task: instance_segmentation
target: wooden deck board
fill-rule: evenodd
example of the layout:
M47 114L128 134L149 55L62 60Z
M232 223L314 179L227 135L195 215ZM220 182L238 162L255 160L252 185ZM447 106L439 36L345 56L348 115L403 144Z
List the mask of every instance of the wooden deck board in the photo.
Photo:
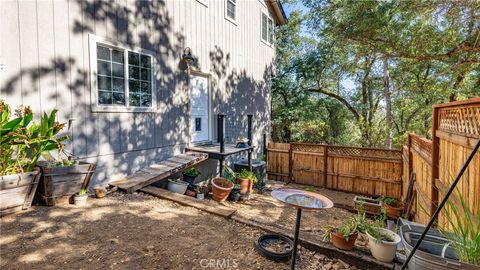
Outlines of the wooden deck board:
M140 189L139 191L164 199L176 202L180 204L196 208L206 212L227 218L230 218L236 211L236 209L230 208L219 204L214 206L208 205L194 198L176 193L171 192L167 190L157 187L152 186L148 186Z
M128 193L132 193L144 187L178 172L186 168L201 162L207 159L209 155L196 153L187 153L171 157L165 160L141 169L133 174L122 179L110 183L111 186L116 186L120 189Z

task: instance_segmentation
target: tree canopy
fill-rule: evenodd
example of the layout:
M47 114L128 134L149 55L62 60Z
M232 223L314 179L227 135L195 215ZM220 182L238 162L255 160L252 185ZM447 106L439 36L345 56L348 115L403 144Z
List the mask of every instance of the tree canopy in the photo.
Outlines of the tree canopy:
M289 17L289 23L277 30L277 73L273 83L272 116L273 120L272 137L279 141L299 141L391 147L404 143L408 132L413 132L429 137L431 126L431 105L438 103L480 96L480 1L430 1L408 0L401 1L347 0L304 0L298 3L303 6L304 12L293 10Z

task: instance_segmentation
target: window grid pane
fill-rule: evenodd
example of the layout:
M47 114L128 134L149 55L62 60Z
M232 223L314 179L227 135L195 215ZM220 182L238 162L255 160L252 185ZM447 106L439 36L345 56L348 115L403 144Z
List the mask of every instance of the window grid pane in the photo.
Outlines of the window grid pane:
M124 53L119 50L109 48L105 46L97 45L97 82L98 100L98 104L107 105L125 105L125 92L123 76L124 78L124 63L123 56L119 55Z
M237 19L236 18L236 4L234 0L227 0L227 17L228 17L233 20Z
M151 56L141 54L132 52L129 52L128 56L129 68L129 105L137 107L151 107L152 101L152 79L151 72L152 74L151 63Z
M269 43L273 43L273 22L270 18L268 21L268 41Z

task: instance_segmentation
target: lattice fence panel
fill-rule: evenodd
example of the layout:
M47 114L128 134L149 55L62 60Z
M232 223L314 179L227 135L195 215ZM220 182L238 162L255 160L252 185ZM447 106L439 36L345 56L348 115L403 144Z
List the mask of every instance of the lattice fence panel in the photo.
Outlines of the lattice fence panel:
M372 158L393 159L401 159L401 151L397 150L380 149L360 148L352 147L332 146L328 146L328 150L329 154L342 155L354 157Z
M480 137L480 104L471 106L463 107L451 107L443 108L439 109L439 129L446 132L458 133L467 135L475 137Z

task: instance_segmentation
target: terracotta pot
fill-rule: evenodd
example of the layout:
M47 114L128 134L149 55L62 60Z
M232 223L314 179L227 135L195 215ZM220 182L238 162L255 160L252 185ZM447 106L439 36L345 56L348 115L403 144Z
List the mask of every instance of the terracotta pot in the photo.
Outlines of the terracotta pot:
M358 233L356 233L350 236L347 242L343 235L337 232L331 232L331 240L334 246L340 249L345 250L352 250L354 246L356 240L358 236Z
M187 189L185 193L185 195L193 197L197 197L195 196L197 195L195 191L192 191Z
M105 188L101 187L97 187L99 188L94 188L96 198L104 198L106 196L106 192Z
M386 212L388 217L392 218L396 218L400 217L403 211L404 207L403 202L402 204L401 202L399 207L394 207L387 204L383 203L384 208L385 206Z
M220 202L225 200L228 196L231 190L233 189L234 185L233 183L224 178L219 177L212 180L212 196L214 200Z
M249 180L249 193L252 193L253 191L254 182L251 180Z
M237 184L240 184L240 192L241 194L245 194L245 193L249 192L250 186L250 180L246 178L237 178L236 180Z

